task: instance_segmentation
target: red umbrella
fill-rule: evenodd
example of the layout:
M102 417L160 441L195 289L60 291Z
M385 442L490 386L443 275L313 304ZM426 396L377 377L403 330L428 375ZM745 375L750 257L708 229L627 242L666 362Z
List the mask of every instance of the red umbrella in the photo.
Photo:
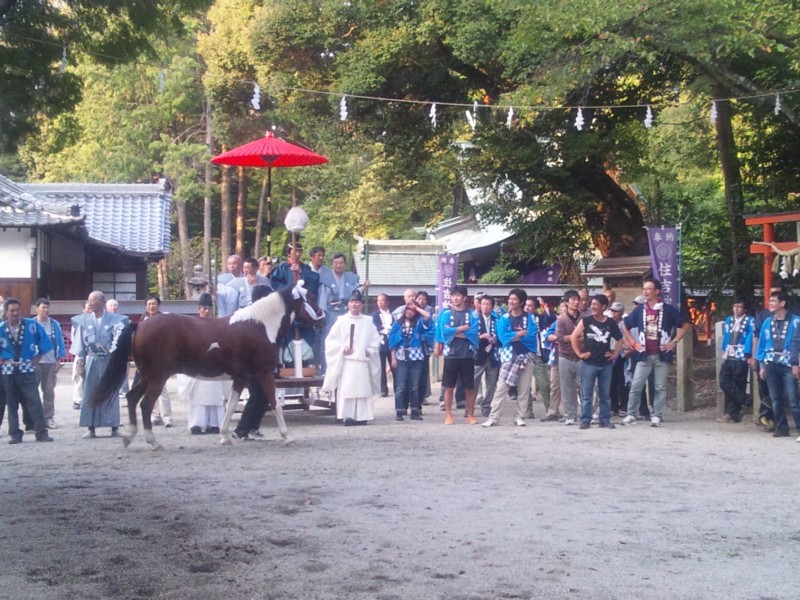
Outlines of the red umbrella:
M291 142L274 136L273 132L267 132L265 137L259 139L223 153L213 158L211 162L218 165L227 165L247 167L267 167L267 177L265 185L262 189L261 201L259 207L258 224L260 232L261 213L265 195L267 200L267 254L271 256L271 168L309 166L327 163L328 159L297 143Z

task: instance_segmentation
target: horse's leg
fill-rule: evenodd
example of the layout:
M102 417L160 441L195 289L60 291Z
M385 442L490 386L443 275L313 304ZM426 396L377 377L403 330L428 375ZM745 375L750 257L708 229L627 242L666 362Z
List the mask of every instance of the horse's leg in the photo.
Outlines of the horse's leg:
M266 399L267 404L274 412L279 431L286 445L294 444L294 440L289 433L288 428L286 424L282 407L277 401L276 394L275 377L273 372L262 374L259 378L259 384Z
M144 393L144 386L143 386L140 377L126 394L129 419L129 430L122 436L123 446L128 447L135 438L138 432L136 409Z
M220 430L221 437L220 442L223 445L232 445L232 440L230 434L230 426L233 415L235 413L243 386L240 382L234 381L231 391L227 400L225 415Z
M163 448L157 441L153 433L151 416L153 408L166 383L166 379L162 378L147 381L144 397L140 405L142 414L143 425L145 432L145 440L151 446L152 450L162 450Z

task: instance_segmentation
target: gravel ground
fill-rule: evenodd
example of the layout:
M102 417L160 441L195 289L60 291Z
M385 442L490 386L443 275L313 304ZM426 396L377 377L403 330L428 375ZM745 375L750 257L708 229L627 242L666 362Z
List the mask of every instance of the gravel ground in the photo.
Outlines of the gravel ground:
M293 412L286 415L297 445L285 448L269 415L265 418L265 439L221 448L217 436L189 436L182 406L173 400L177 428L155 430L166 450L153 453L140 435L129 449L110 437L82 441L65 373L58 387L55 443L38 445L29 434L22 445L0 447L0 598L330 599L643 598L796 598L800 580L793 574L800 559L795 484L800 446L794 438L774 439L750 424L724 426L715 422L709 408L683 415L668 413L660 430L645 425L587 430L536 421L519 429L506 414L500 426L488 430L462 423L445 427L437 406L426 407L425 421L395 423L390 399L377 399L377 420L366 427L343 428L332 417Z

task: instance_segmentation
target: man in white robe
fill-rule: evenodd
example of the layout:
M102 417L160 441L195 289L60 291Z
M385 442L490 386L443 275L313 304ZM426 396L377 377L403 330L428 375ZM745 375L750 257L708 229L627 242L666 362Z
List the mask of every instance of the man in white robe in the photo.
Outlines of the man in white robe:
M179 398L185 398L189 401L187 413L189 430L192 435L207 434L218 434L220 425L224 417L224 400L225 396L224 381L220 380L201 380L181 374L177 376ZM206 319L211 318L213 305L211 294L202 293L199 300L198 317Z
M365 425L374 418L373 405L373 397L380 393L380 361L379 357L381 338L370 316L363 315L363 298L360 291L354 289L348 301L348 312L335 321L326 339L325 348L327 368L322 391L336 391L337 418L344 421L344 426Z

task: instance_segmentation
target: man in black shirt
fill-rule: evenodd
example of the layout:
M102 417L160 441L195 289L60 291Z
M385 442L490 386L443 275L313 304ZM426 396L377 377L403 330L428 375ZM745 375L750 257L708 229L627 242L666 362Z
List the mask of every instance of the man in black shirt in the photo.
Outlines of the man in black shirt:
M581 386L580 394L581 402L580 429L589 429L592 418L592 402L594 386L597 380L600 403L600 428L615 428L610 421L610 388L613 364L622 348L622 334L616 322L604 315L609 299L601 293L592 298L590 305L591 315L583 318L577 325L570 338L572 347L576 354L583 362L580 370ZM579 347L581 338L583 338L583 350Z

